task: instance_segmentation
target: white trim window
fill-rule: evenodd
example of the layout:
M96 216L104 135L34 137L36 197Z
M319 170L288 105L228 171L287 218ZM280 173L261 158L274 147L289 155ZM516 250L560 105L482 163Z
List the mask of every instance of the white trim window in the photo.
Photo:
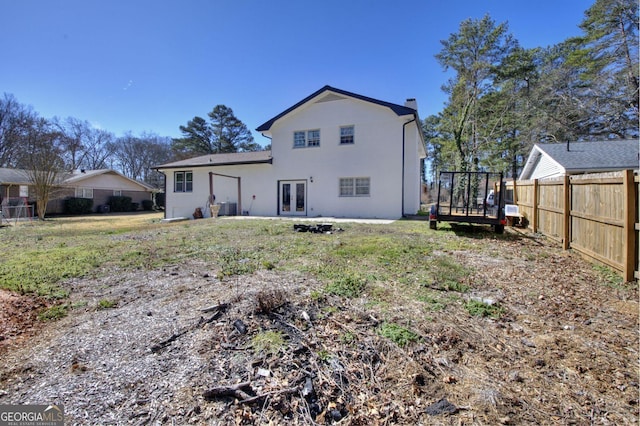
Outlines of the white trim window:
M314 130L309 130L307 133L307 146L311 147L315 147L320 146L320 131L321 130L318 129Z
M114 189L113 192L113 196L122 196L122 190Z
M294 131L294 140L293 147L295 148L316 147L320 146L320 129L313 129L315 130L299 131Z
M366 197L370 196L370 177L351 177L349 178L339 178L339 197Z
M178 171L174 173L174 192L193 192L193 173L190 171Z
M354 126L352 125L350 126L344 126L340 127L340 145L349 145L354 144Z
M294 148L302 148L306 146L306 132L304 131L295 131L294 134Z
M76 187L75 192L75 196L76 198L80 198L93 199L93 188L88 188Z

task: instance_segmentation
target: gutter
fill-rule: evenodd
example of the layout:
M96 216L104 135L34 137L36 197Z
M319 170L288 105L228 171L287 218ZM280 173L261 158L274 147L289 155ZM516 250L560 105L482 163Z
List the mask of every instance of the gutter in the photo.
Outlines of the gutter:
M402 217L406 217L404 204L405 198L405 133L406 125L416 121L416 117L414 113L414 118L411 120L403 123L402 136L402 173L401 196L401 213Z

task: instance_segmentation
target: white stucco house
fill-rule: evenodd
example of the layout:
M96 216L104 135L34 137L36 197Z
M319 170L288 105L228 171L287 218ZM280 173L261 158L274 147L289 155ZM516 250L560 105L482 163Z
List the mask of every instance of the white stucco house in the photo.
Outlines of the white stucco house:
M271 151L207 155L157 166L166 177L166 218L191 217L198 206L205 213L213 194L217 203L233 205L237 214L260 216L348 217L357 218L397 218L416 213L420 208L421 164L426 155L425 146L415 100L410 99L403 105L386 102L331 87L325 86L255 129L271 141Z

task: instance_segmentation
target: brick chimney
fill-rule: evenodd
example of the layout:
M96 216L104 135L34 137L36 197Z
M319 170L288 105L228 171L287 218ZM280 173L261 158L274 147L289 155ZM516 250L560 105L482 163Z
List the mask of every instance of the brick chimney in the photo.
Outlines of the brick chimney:
M407 98L405 102L404 106L411 108L417 111L418 107L417 106L417 102L415 98Z

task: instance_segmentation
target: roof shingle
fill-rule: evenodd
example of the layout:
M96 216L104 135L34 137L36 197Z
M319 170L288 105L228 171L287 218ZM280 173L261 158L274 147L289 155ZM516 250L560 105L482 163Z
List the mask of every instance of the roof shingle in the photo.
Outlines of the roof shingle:
M271 151L253 151L251 152L230 153L218 154L209 154L187 159L156 166L153 168L156 169L190 167L199 167L212 166L245 164L268 163L272 163Z
M563 143L549 144L538 144L538 148L544 152L565 168L568 173L579 171L602 170L634 169L638 168L639 162L639 152L640 142L637 140L606 140L608 141L586 142L574 142L567 144Z

